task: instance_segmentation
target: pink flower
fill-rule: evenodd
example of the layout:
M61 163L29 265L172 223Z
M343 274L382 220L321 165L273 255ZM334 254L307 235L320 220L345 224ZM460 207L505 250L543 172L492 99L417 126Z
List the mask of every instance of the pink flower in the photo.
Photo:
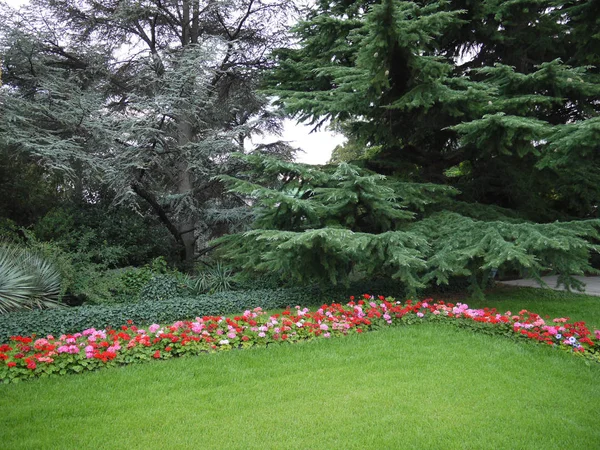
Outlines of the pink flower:
M160 325L156 324L152 324L151 326L150 324L149 330L151 333L155 333L156 331L160 329Z
M421 318L424 317L424 314L420 312L419 311L416 315Z
M595 330L595 335L596 339L600 340L600 330Z
M195 333L201 333L201 332L205 327L206 326L202 323L194 322L192 325L192 331Z
M261 333L258 333L258 337L261 337L262 338L266 336L267 335L263 332L259 332Z
M235 339L236 335L236 333L232 331L227 334L227 337L231 339Z
M42 338L35 341L34 344L35 347L39 347L44 346L48 344L48 341L45 339Z
M94 347L90 345L89 345L87 346L86 346L84 350L85 350L86 353L93 353L94 349Z
M326 333L324 333L323 336L325 338L330 338L330 333L328 332Z
M326 324L321 324L320 327L321 330L326 331L329 329L328 325Z

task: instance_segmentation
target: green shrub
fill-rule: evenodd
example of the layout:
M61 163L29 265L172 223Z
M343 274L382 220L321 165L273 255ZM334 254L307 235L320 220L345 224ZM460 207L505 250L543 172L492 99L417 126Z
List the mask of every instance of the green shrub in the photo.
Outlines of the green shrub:
M215 265L207 268L201 271L196 278L197 279L192 280L192 287L195 292L202 293L215 293L236 290L236 284L232 270L219 262Z
M140 301L160 301L175 297L179 295L183 294L182 289L178 280L174 275L168 274L159 274L151 277L141 290L139 295Z
M11 313L0 316L0 342L6 342L11 335L30 335L34 333L40 336L75 332L90 328L118 327L132 320L137 324L162 323L194 318L198 316L228 314L240 312L250 308L261 307L266 310L301 304L315 303L318 298L318 290L313 288L288 289L220 293L212 295L204 295L196 297L187 297L171 298L158 301L142 301L135 303L112 306L83 306L60 310L33 311L28 313Z

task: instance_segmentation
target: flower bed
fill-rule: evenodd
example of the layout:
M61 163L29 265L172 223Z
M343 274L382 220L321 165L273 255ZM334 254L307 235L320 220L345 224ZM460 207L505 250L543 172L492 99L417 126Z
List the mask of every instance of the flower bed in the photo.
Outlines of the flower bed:
M211 316L198 317L193 321L179 321L167 326L156 324L141 328L130 322L119 329L98 330L91 328L78 333L58 336L13 336L8 344L0 345L0 382L11 382L55 374L77 373L102 367L115 366L156 359L160 359L262 345L332 337L364 332L381 327L402 323L408 324L435 321L445 322L492 334L501 334L520 339L537 341L600 362L600 330L590 331L583 322L570 323L567 318L558 318L549 323L536 314L523 310L516 314L509 312L501 314L494 309L471 309L465 304L454 304L441 301L435 303L431 300L396 302L393 298L365 296L355 303L353 296L347 305L336 304L324 305L314 312L298 307L270 316L258 308L235 317Z

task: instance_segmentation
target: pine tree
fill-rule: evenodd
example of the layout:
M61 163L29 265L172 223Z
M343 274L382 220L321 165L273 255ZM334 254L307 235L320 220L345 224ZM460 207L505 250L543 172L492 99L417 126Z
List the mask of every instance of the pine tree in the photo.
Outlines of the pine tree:
M597 179L597 118L600 111L600 87L599 74L597 4L592 1L578 3L549 1L415 2L384 0L373 2L322 2L294 30L302 45L278 51L278 68L271 74L269 87L289 113L318 127L327 118L348 136L352 145L365 148L359 155L367 161L367 167L388 175L394 174L417 181L449 184L461 189L461 199L514 209L530 219L546 221L569 217L597 217L596 203L600 200Z
M473 205L462 205L454 200L457 190L447 186L400 181L345 163L335 166L315 167L256 156L246 156L245 160L251 169L245 177L221 177L235 193L250 197L254 203L255 219L252 231L226 236L217 241L223 246L223 255L247 273L278 273L286 279L295 279L301 282L347 283L350 278L365 277L385 277L397 279L405 286L408 294L433 285L447 284L452 277L469 277L473 293L481 295L492 269L525 273L538 278L542 272L550 270L560 274L560 282L570 287L582 286L571 275L593 270L588 261L591 253L599 249L588 241L597 238L600 224L596 220L543 224L537 224L515 217L511 219L500 210L479 205L479 219L449 211L452 207L464 213Z

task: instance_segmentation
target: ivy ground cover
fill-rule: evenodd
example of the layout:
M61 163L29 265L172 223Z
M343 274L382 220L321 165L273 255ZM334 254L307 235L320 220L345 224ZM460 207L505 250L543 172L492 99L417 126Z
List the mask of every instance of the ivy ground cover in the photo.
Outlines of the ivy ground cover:
M418 326L385 328L373 333L355 334L339 339L318 339L293 345L281 345L212 354L196 358L180 358L97 371L76 376L52 377L30 382L0 386L0 449L171 449L192 448L215 449L381 449L385 448L430 449L596 449L600 438L598 419L600 366L544 345L519 345L507 339L462 330L442 324L428 323Z
M194 321L179 321L167 326L156 324L141 328L131 323L118 329L98 330L91 328L78 333L58 336L13 336L9 343L0 345L0 381L9 382L56 374L76 373L108 366L122 365L148 360L168 359L174 357L280 343L293 342L355 334L400 323L445 322L491 334L500 334L519 339L533 341L566 351L572 354L600 362L600 330L589 330L584 322L569 322L568 318L556 318L552 320L526 310L500 313L494 308L473 309L462 303L455 304L429 300L398 302L393 299L366 295L356 302L353 297L347 305L335 304L325 305L313 312L306 308L287 309L280 314L268 315L259 308L234 317L214 316L197 317Z

